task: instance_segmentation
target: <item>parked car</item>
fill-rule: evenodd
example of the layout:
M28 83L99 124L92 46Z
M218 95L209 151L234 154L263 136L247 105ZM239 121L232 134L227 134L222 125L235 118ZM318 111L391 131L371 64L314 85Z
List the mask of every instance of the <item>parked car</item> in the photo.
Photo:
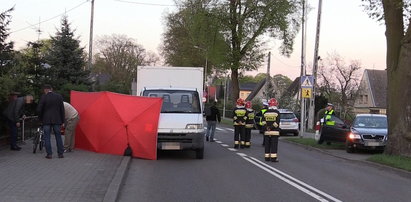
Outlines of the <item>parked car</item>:
M280 113L280 133L281 135L289 133L291 133L295 136L298 136L299 134L299 121L295 114L290 110L286 109L279 109Z
M321 143L325 142L329 144L332 142L342 142L342 143L346 142L346 139L349 133L350 133L350 129L348 125L343 122L342 120L335 116L331 116L331 121L335 121L335 125L331 126L325 124L321 127L320 132L320 136L318 142L318 144L323 144Z
M358 149L376 150L383 151L387 142L387 135L388 131L387 126L387 116L378 114L359 114L354 118L353 124L351 128L351 132L346 140L346 151L349 153L355 152L357 148Z
M283 135L288 133L292 133L294 136L298 136L299 134L299 121L296 116L291 110L285 109L278 109L280 113L280 134ZM255 128L260 131L261 135L263 133L259 124L261 116L258 114L256 114L255 119Z

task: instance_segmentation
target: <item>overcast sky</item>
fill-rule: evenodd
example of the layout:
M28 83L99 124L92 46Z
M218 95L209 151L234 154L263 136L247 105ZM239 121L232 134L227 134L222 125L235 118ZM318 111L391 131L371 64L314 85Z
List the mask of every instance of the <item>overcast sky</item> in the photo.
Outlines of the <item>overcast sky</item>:
M385 61L386 45L384 33L386 28L380 23L370 19L360 6L361 0L324 0L323 5L321 27L319 55L324 58L330 53L336 52L344 58L347 63L353 60L359 60L364 68L371 69L385 69ZM134 39L146 49L158 53L158 48L161 43L161 36L164 30L164 15L175 10L174 0L95 0L94 27L94 39L98 39L99 36L115 34L123 34ZM76 29L75 33L81 41L82 46L88 51L88 46L90 22L90 13L91 3L87 0L3 0L0 6L1 12L14 6L15 10L11 13L12 21L9 27L12 32L9 39L15 42L15 49L23 48L27 42L36 40L39 36L36 32L39 22L41 31L40 39L55 35L56 29L60 25L61 15L66 12L73 28ZM293 55L289 58L280 55L278 50L279 44L273 42L266 45L272 50L271 65L271 74L283 74L293 79L300 75L301 53L301 33L296 38ZM315 35L318 0L308 0L311 10L308 17L306 64L312 66ZM266 72L266 63L257 71L246 73L253 75L259 72Z

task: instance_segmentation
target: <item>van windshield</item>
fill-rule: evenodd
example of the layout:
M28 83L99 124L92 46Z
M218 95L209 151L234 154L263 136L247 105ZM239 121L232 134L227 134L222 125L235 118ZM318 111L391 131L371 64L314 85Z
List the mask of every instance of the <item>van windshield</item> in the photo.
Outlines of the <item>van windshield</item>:
M162 98L163 101L162 106L161 113L201 113L201 111L198 92L194 91L180 90L145 90L142 96L153 97L157 97Z

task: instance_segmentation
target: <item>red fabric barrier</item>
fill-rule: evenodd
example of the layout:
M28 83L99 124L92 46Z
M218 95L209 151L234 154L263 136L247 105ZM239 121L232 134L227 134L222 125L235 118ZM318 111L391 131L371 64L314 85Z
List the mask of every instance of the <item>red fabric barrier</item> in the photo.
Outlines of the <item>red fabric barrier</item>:
M76 108L80 115L80 120L77 126L75 144L77 148L83 149L100 153L123 155L128 143L132 150L132 156L147 159L156 159L157 145L157 131L162 102L161 98L140 97L107 92L83 92L71 91L71 104Z

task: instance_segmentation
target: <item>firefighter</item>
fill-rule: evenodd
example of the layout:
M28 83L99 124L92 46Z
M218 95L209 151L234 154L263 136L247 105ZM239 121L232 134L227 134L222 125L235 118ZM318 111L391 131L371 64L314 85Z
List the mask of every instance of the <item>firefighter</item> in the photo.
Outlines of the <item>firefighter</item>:
M264 128L265 128L262 120L264 113L267 111L268 107L268 103L267 101L263 101L263 107L255 116L259 117L258 121L257 119L256 121L259 126L259 132L260 134L264 134ZM263 140L262 146L264 146L264 137Z
M255 122L259 125L259 132L260 134L264 134L264 129L262 121L263 114L267 111L268 107L268 102L264 101L263 102L263 108L256 114L254 115L260 118Z
M277 150L278 150L279 127L280 119L280 113L277 109L278 103L276 99L275 98L271 98L268 103L269 107L263 116L263 123L265 123L264 141L265 143L265 160L268 161L278 162Z
M254 118L255 116L253 108L252 110L252 105L251 101L247 101L245 105L245 106L247 113L247 118L245 128L245 148L250 148L251 144L251 131L253 127L254 129Z
M247 118L246 114L247 112L244 106L244 100L240 98L238 98L236 103L236 107L234 109L233 113L234 137L234 148L239 148L239 146L244 149L245 143L245 127Z

